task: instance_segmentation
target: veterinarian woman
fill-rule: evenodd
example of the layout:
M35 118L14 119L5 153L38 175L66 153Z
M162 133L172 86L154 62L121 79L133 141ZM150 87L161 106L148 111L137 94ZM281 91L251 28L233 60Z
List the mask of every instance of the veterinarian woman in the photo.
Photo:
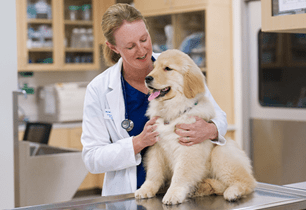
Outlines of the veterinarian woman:
M144 116L148 105L148 90L145 85L145 77L153 68L153 63L158 55L152 52L152 45L150 36L148 32L145 19L138 10L127 4L115 4L107 10L102 19L102 30L107 41L104 47L104 58L110 67L91 81L87 88L84 105L82 142L83 146L83 160L88 170L92 173L105 173L102 195L105 196L129 193L135 192L145 180L145 172L141 163L142 157L148 147L159 141L158 133L154 131L156 118L149 120ZM216 117L210 124L198 118L194 124L188 125L182 124L176 126L181 129L176 131L180 137L179 142L186 147L209 139L218 144L224 144L226 140L222 137L226 134L227 124L226 115L215 102L207 88L205 93L214 105L216 110Z

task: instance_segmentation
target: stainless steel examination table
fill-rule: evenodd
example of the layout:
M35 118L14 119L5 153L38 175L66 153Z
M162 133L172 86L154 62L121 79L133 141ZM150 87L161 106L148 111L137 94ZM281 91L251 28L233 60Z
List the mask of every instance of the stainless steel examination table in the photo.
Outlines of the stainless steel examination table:
M236 202L226 202L222 196L215 196L201 197L193 199L189 199L188 201L180 205L168 206L162 204L162 195L158 195L157 197L149 199L135 200L135 199L133 194L128 194L116 196L102 197L91 199L77 200L68 202L45 205L41 205L29 207L17 208L16 209L42 210L47 209L81 210L79 209L92 210L159 210L169 210L167 209L176 210L211 210L240 209L248 210L261 209L281 209L285 210L306 209L306 190L297 188L299 185L280 186L261 183L259 182L255 192Z

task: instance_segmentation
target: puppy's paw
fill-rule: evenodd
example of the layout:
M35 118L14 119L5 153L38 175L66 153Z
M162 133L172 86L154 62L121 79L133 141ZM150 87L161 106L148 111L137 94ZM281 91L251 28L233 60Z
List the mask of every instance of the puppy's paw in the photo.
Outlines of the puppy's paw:
M155 196L156 194L156 190L153 189L148 187L142 187L136 191L135 194L135 198L138 199L151 198Z
M186 193L182 190L176 189L178 190L171 190L166 193L162 200L162 203L166 205L174 205L179 204L184 202L186 198Z
M242 197L243 193L241 190L238 186L230 186L230 187L226 189L224 193L224 197L227 201L234 202L238 200Z

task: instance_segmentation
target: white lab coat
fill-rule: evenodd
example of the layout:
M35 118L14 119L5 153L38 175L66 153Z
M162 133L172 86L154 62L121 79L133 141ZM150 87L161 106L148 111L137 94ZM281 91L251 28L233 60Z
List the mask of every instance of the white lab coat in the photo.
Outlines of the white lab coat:
M141 163L141 158L140 154L135 155L134 152L132 140L127 131L121 127L121 123L125 118L125 107L121 84L121 77L122 57L115 65L109 68L91 81L87 88L84 105L82 129L83 129L81 140L83 147L82 156L87 169L92 173L105 173L102 196L116 195L121 194L131 193L135 192L137 183L136 178L136 166ZM227 127L226 115L217 104L212 97L207 88L206 94L213 103L216 109L217 118L212 121L217 125L219 136L219 144L224 144L226 140L222 137L225 135ZM158 54L153 53L153 57L157 58Z

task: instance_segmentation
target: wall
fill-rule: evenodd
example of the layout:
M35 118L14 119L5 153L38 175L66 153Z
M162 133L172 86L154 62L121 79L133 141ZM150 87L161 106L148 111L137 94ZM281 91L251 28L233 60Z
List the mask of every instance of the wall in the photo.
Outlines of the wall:
M249 53L248 26L248 6L249 2L246 0L243 1L239 0L232 0L233 14L233 46L235 46L233 49L234 78L234 81L235 119L236 130L235 135L235 139L248 155L250 156L250 115L250 100L249 96L250 92L249 85L249 75L247 70L249 67L249 60L248 62Z
M0 130L1 128L0 137L1 144L0 151L0 202L0 209L5 209L14 208L14 167L13 156L14 158L13 149L13 116L12 95L12 91L17 91L17 52L16 29L16 2L12 0L8 1L1 1L2 12L0 12L0 24L1 28L0 41L0 70L1 74L0 81L0 98L1 96L0 105Z

